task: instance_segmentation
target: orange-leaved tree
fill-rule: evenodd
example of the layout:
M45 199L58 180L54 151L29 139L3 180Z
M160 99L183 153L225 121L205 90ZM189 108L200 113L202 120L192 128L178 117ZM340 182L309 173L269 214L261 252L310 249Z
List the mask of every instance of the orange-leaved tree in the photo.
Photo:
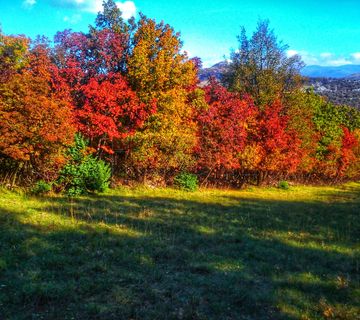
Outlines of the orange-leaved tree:
M280 101L276 101L270 105L265 106L259 112L254 126L246 144L244 151L240 156L240 160L241 166L246 170L258 172L258 183L262 183L266 177L270 174L274 175L295 173L302 160L303 152L301 148L301 142L295 130L289 128L289 117L284 112L284 106Z
M127 61L127 77L133 90L135 90L142 101L147 104L156 103L157 112L147 120L143 128L136 133L130 140L131 147L128 159L128 166L136 168L137 174L144 178L149 171L158 173L162 175L179 170L186 170L193 162L192 154L196 143L196 125L194 120L195 100L202 94L196 89L197 77L197 71L194 62L189 60L186 53L182 52L182 44L179 36L169 25L162 23L157 23L153 20L141 15L140 20L133 26L134 34L131 40L131 52Z
M1 82L0 87L0 152L3 156L16 161L16 171L20 168L28 170L28 173L32 173L45 179L52 179L64 161L62 153L63 147L71 143L74 135L72 108L70 103L62 93L60 83L55 84L55 71L50 59L49 49L44 41L34 44L31 49L22 50L22 56L13 58L14 63L8 66L16 71L10 73L6 80ZM3 52L8 52L7 48L3 48L0 60L7 59ZM22 61L21 66L15 61ZM13 43L14 40L7 43Z

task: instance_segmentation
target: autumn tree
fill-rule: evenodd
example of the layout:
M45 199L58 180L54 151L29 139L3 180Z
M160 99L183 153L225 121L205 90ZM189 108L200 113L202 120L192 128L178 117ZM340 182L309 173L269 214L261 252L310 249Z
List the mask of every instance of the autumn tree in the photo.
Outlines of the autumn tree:
M3 34L1 28L0 29L0 83L7 81L9 77L25 66L27 62L27 53L29 48L30 40L24 36L7 36Z
M351 165L353 163L357 161L355 151L359 143L355 134L345 127L342 128L343 132L342 141L341 152L341 156L339 160L338 173L338 175L343 176L345 175L347 170Z
M205 88L207 106L209 107L205 109L200 109L197 119L198 123L198 146L196 151L198 168L202 171L205 170L207 177L211 177L213 173L219 173L223 175L226 172L232 172L241 169L239 158L245 147L247 142L249 131L256 117L257 111L250 98L242 98L236 93L231 93L214 79L211 79L209 84Z
M344 175L346 164L350 164L346 154L348 154L346 150L350 150L352 143L349 142L355 140L352 138L352 132L360 127L359 116L360 112L354 109L335 105L327 101L326 99L319 96L315 96L313 105L314 111L313 122L316 130L319 136L317 147L316 156L318 163L315 173L320 176L324 176L328 178L336 179Z
M54 76L56 72L51 63L49 49L46 43L35 43L31 49L21 50L23 56L6 56L12 49L13 43L19 40L16 36L14 39L6 39L5 46L1 51L0 61L12 61L9 67L17 71L12 73L8 78L0 83L0 152L3 157L16 161L16 170L27 170L28 174L34 174L48 180L54 176L63 163L64 159L62 153L63 148L72 142L74 133L72 107L68 100L61 93L60 87L54 84ZM8 42L11 48L6 47ZM10 38L11 36L1 36Z
M155 111L155 105L151 103L146 104L141 101L136 93L131 89L125 76L126 60L129 44L129 36L128 27L121 17L121 13L114 2L110 0L104 3L104 9L97 17L95 27L91 27L88 33L75 33L68 30L57 34L55 38L55 44L54 57L62 78L66 80L75 108L75 114L79 130L85 137L89 138L92 147L96 148L100 155L103 151L112 154L114 149L121 148L122 139L134 133L137 128L141 127L147 117Z
M228 88L232 91L238 92L242 94L246 93L252 96L257 106L262 106L271 104L277 99L283 99L285 95L301 85L301 78L299 72L304 65L299 55L295 55L289 58L287 55L288 46L278 41L273 31L269 26L269 21L265 20L260 20L254 33L251 38L248 38L244 27L241 28L241 33L238 37L239 47L237 51L233 51L231 55L228 73L224 77L224 81Z
M296 133L301 142L301 147L302 154L297 171L298 177L303 180L311 179L313 171L316 169L319 164L317 156L318 146L321 135L317 129L314 120L318 104L322 102L320 97L310 91L296 90L291 93L293 94L287 96L287 103L286 114L288 118L288 129Z
M150 111L144 103L140 102L135 92L130 89L124 77L115 74L113 75L92 77L88 82L81 86L81 90L82 98L75 113L78 123L78 130L92 141L93 146L106 152L112 154L114 146L121 144L121 140L135 133L136 129L142 126Z
M163 174L176 170L188 168L192 161L192 155L196 142L196 125L194 121L194 100L197 92L195 86L197 79L195 64L189 60L186 54L182 52L182 44L178 35L169 25L162 23L157 23L141 14L140 20L134 26L134 32L131 42L132 51L127 60L127 77L132 88L144 103L149 104L156 102L158 112L149 118L144 127L137 132L130 140L132 148L128 160L129 166L136 168L138 175L146 176L146 172L157 172Z
M346 146L347 144L347 150L342 154L346 155L347 160L346 162L347 166L344 173L345 177L352 179L360 179L360 128L359 130L358 128L351 132L352 136L350 142L352 143L343 144L343 149L345 144ZM344 135L344 140L347 139ZM352 139L355 138L355 140Z
M270 105L265 106L258 113L252 132L249 136L244 150L240 155L240 163L243 169L257 174L259 184L263 182L267 177L283 175L295 173L301 161L302 157L301 142L295 130L289 129L289 117L284 114L284 106L280 101L276 101Z

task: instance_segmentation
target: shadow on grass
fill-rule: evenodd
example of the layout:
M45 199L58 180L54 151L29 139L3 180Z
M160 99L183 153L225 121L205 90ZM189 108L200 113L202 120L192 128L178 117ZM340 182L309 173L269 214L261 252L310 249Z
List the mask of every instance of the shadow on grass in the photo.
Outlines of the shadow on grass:
M359 283L359 261L353 250L359 239L358 190L348 190L349 202L303 202L275 201L233 197L223 197L212 203L156 197L116 196L99 196L89 199L77 199L70 203L64 198L51 198L44 201L52 201L52 206L33 208L41 219L41 212L47 212L61 219L53 224L26 220L26 213L12 212L5 208L0 208L1 248L0 273L0 308L7 319L153 319L299 319L306 314L313 319L322 319L323 311L319 303L325 301L332 306L341 305L348 311L350 320L359 301L355 293Z

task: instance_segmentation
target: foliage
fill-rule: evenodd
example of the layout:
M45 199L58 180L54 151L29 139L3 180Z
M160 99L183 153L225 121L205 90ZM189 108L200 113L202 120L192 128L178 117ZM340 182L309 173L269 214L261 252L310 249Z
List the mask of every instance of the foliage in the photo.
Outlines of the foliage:
M295 90L286 98L286 114L288 118L288 129L296 133L301 142L300 148L302 153L298 168L298 172L304 174L315 171L318 165L317 154L318 146L321 134L316 128L314 121L314 116L318 107L317 107L323 100L313 93L301 90Z
M35 195L41 195L49 193L52 189L52 184L44 181L45 180L41 180L37 182L36 183L33 188L32 187L31 193Z
M348 165L344 174L344 176L348 177L351 179L360 179L360 129L356 129L351 133L352 137L356 139L356 141L354 145L353 143L351 148L350 146L350 156L352 157L352 161L348 162ZM348 154L349 150L345 153Z
M0 83L6 81L15 73L19 71L26 66L27 62L27 56L29 48L29 39L23 36L7 36L3 33L0 27L0 71L1 69L0 78Z
M90 153L87 147L87 143L81 135L76 135L75 140L75 145L68 149L68 154L70 159L61 171L58 181L64 188L67 195L74 196L82 195L91 192L104 192L109 186L109 181L111 177L111 167L103 161L96 158Z
M45 43L34 43L33 49L26 51L26 63L20 68L16 67L15 61L13 66L15 70L6 80L0 83L0 152L5 155L19 162L23 162L34 170L37 176L47 179L54 177L64 161L62 151L66 145L70 143L75 130L73 123L72 107L59 89L53 83L56 68L52 65L49 53L49 49ZM6 47L3 52L7 52Z
M239 154L243 152L246 144L251 124L255 117L257 110L254 106L251 100L247 98L241 99L238 94L229 92L214 79L211 79L210 82L204 89L206 93L206 100L209 108L198 111L198 134L199 138L197 151L198 163L199 168L206 168L211 171L211 170L223 168L228 170L231 169L237 169L240 167L239 158Z
M133 168L144 176L149 172L156 171L165 174L173 170L185 169L191 166L193 150L196 144L196 125L194 119L194 110L199 100L194 98L195 86L197 81L195 64L188 59L186 54L181 52L182 44L178 35L169 25L162 23L157 23L153 20L141 15L140 19L134 26L134 34L131 40L132 51L127 60L127 77L132 88L138 95L143 102L147 104L156 103L157 111L134 136L129 138L130 148L127 166Z
M142 175L156 171L165 174L173 170L190 168L193 163L193 150L196 144L196 125L193 116L194 111L187 101L187 92L183 89L175 89L162 95L158 100L158 112L146 122L142 130L137 131L133 137L128 137L130 148L127 160L127 166L135 168L140 171Z
M82 96L82 104L76 112L79 131L92 140L92 145L101 148L111 143L109 147L113 144L115 139L123 139L132 134L135 133L135 129L140 128L151 111L146 111L145 105L139 101L135 93L131 91L123 77L112 76L108 75L105 79L101 80L103 77L93 78L81 88ZM111 149L110 153L114 152Z
M65 31L56 35L56 44L54 54L56 63L59 68L59 75L66 83L71 94L72 102L75 106L75 114L79 131L90 140L92 147L96 148L99 154L103 151L112 154L115 148L119 146L124 138L132 134L143 125L144 121L156 110L153 103L146 105L139 100L137 93L130 88L126 78L123 74L126 52L128 34L122 32L124 27L115 27L113 22L108 22L113 28L107 28L106 18L116 19L112 16L121 13L109 7L111 0L106 7L104 13L98 15L97 28L91 27L88 34ZM117 25L123 20L119 17Z
M341 152L341 157L339 162L338 173L339 174L343 176L346 172L346 171L352 163L356 163L358 160L355 153L356 148L359 146L359 141L354 133L350 132L348 128L344 127L343 128L343 132Z
M197 190L198 188L198 179L196 175L190 173L184 172L175 176L174 181L174 185L179 188L186 191L190 191L193 192Z
M289 92L301 86L301 78L299 72L304 65L300 56L296 55L291 57L287 57L287 52L288 46L278 41L273 31L269 26L269 21L265 20L260 20L255 31L250 39L247 37L245 28L241 27L241 34L238 38L239 44L239 51L232 51L228 74L225 75L224 80L230 90L244 94L248 94L254 99L256 106L264 106L272 103L277 99L282 99Z
M190 59L183 50L181 38L169 24L154 21L141 13L137 19L124 20L116 3L112 0L108 0L87 32L62 31L56 34L53 45L45 38L40 37L32 42L24 36L7 36L0 31L0 178L4 183L31 185L40 179L47 181L55 180L61 170L62 182L69 195L107 189L110 167L100 160L112 161L112 173L125 179L152 180L171 182L177 172L193 172L212 182L230 186L240 186L247 183L296 179L314 182L321 180L335 182L347 179L357 179L360 175L360 155L359 148L360 112L351 107L335 105L303 87L299 71L303 65L299 56L287 57L287 46L278 41L268 21L259 21L256 30L249 39L243 27L239 39L239 51L232 52L229 73L223 78L225 87L212 78L205 84L199 84L198 73L202 62L197 58ZM85 136L92 150L80 141L65 152L76 133Z
M279 180L278 186L279 188L285 190L289 190L290 187L288 182L284 180L280 181Z
M296 132L288 128L289 118L283 113L284 107L278 100L272 104L259 111L252 133L248 138L245 150L240 156L240 163L244 169L253 171L254 170L266 175L269 173L285 172L286 173L295 173L301 161L301 142Z
M128 58L127 65L127 76L132 89L136 91L144 102L149 102L154 99L158 99L166 92L180 88L186 88L193 85L197 82L195 65L193 61L189 60L186 53L182 53L182 44L179 33L175 33L174 29L169 25L162 22L158 23L154 20L141 15L139 20L134 27L134 34L131 40L132 51Z

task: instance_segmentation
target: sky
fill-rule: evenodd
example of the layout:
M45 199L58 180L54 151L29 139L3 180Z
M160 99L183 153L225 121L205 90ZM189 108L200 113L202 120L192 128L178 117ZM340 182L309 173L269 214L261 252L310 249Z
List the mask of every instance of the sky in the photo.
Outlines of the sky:
M168 23L177 31L181 32L181 38L184 43L184 48L191 57L196 56L202 58L204 66L210 66L229 57L231 50L236 50L238 45L237 39L241 26L245 27L250 36L253 32L259 19L268 19L278 39L289 45L288 55L300 54L307 65L321 65L336 66L348 64L360 64L360 0L313 0L291 1L269 0L150 0L134 0L132 1L117 1L118 5L126 19L132 16L138 17L138 13L142 12L151 18ZM33 38L39 34L52 38L56 32L71 28L75 31L87 31L89 24L93 24L97 13L102 7L102 0L0 0L0 24L4 34L24 34Z

